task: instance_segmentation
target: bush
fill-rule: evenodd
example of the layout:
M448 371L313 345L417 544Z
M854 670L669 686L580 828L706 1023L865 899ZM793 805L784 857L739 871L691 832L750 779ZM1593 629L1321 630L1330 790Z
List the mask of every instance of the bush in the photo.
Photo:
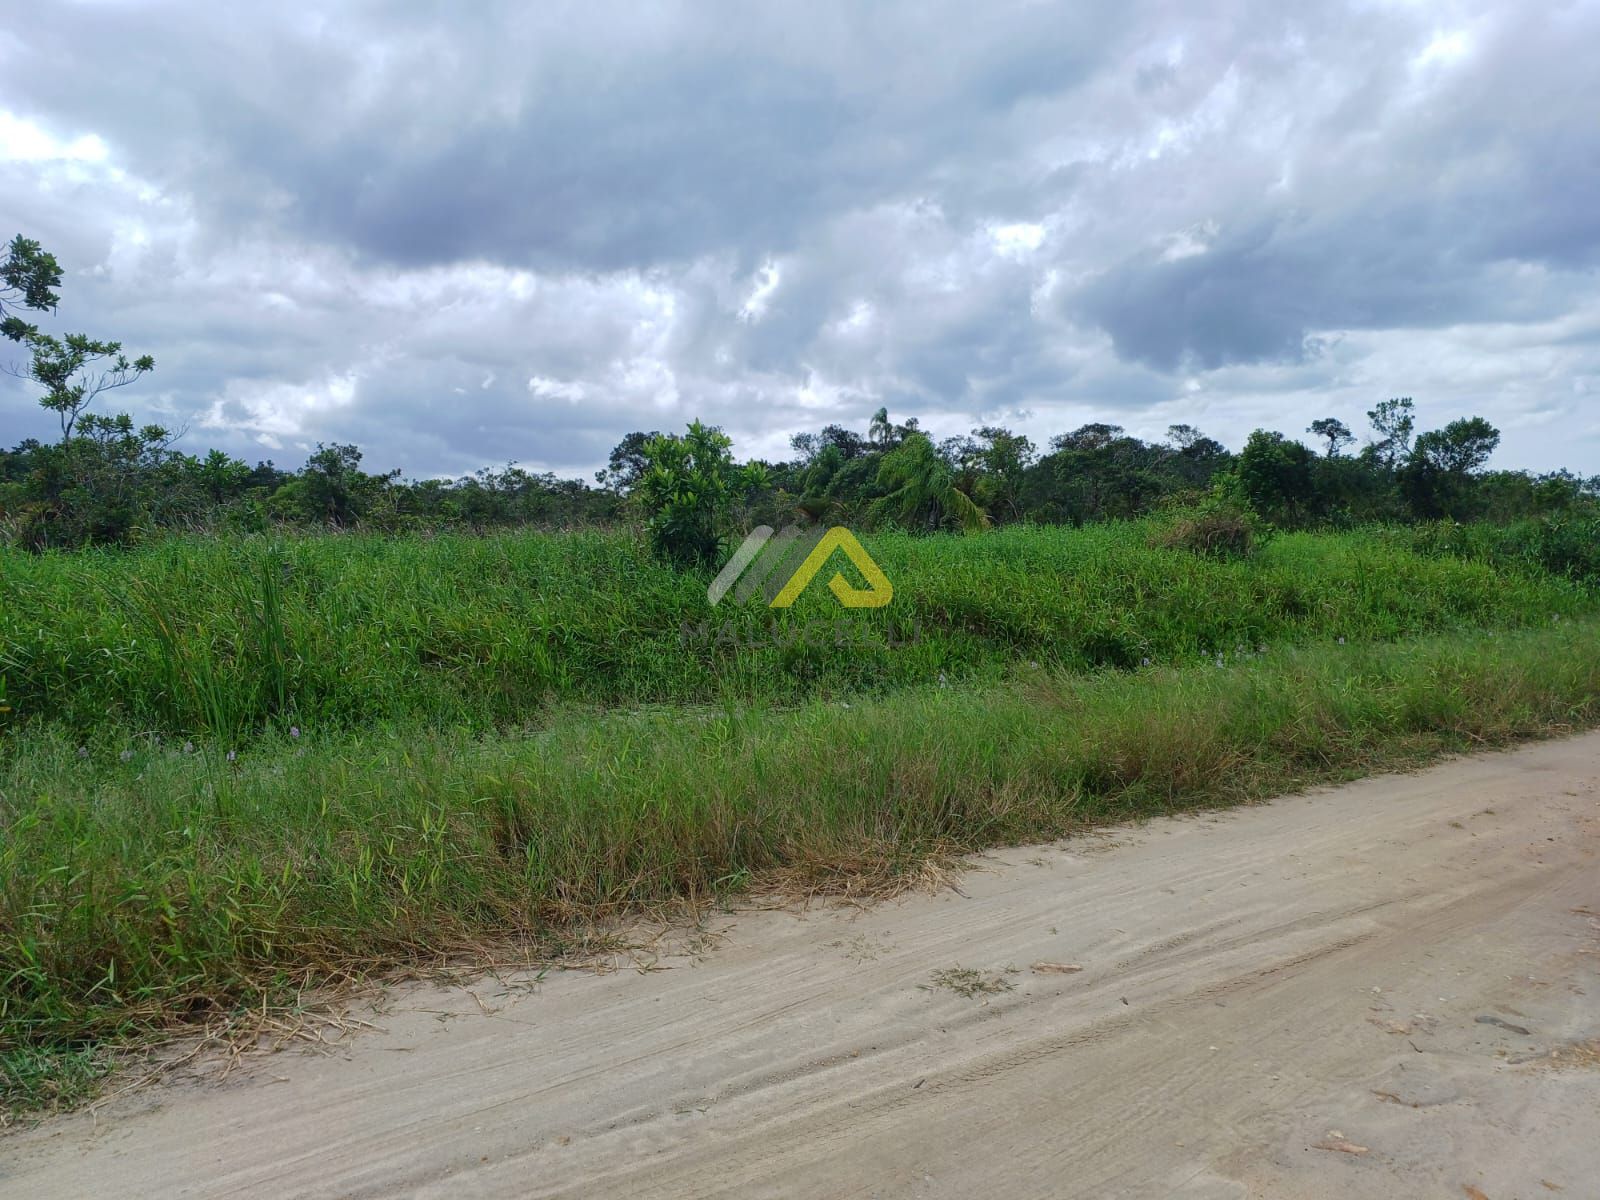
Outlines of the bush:
M1600 582L1600 517L1583 512L1527 519L1500 526L1479 523L1463 524L1445 520L1412 527L1399 533L1399 542L1415 553L1432 556L1446 556L1488 564L1498 569L1515 568L1537 575L1551 575L1590 585Z
M1254 552L1259 536L1259 520L1249 509L1225 499L1212 498L1195 505L1173 509L1165 523L1159 526L1152 539L1154 545L1170 549L1180 549L1217 558L1247 558Z
M685 435L658 435L646 443L643 453L646 464L633 496L647 516L646 525L653 549L664 560L681 567L705 566L714 562L722 551L724 539L732 532L731 513L737 499L766 482L760 466L738 467L732 459L731 440L720 429L694 421Z

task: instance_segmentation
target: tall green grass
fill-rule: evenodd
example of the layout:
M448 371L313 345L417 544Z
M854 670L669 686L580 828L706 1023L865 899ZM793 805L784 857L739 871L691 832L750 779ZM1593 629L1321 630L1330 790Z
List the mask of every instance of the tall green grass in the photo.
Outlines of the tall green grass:
M995 682L1028 662L1065 670L1187 661L1272 644L1320 639L1388 640L1453 629L1542 623L1586 610L1592 602L1573 581L1413 549L1376 533L1283 535L1247 561L1225 562L1149 545L1149 528L1132 523L1084 528L1014 528L971 538L876 536L866 542L896 587L888 609L842 611L819 581L787 614L759 607L707 606L703 578L671 572L626 534L600 532L399 538L371 536L172 540L134 551L31 557L6 553L0 573L0 673L11 724L42 720L86 738L130 729L243 743L272 728L356 729L390 721L488 730L537 721L556 702L607 706L732 700L795 703L810 697L893 690L939 679ZM735 648L713 636L725 622L743 643L822 619L862 635L845 647L817 638ZM684 644L682 630L704 625L711 636Z
M1224 561L1153 546L1152 527L1133 523L1077 529L1010 529L973 538L876 536L865 543L896 587L889 609L842 611L820 582L789 612L706 603L703 578L668 571L626 534L175 539L130 552L0 557L0 1106L91 1087L98 1045L322 982L509 939L544 941L595 915L726 891L777 871L817 883L888 876L930 855L1058 834L1093 822L1250 798L1472 747L1600 723L1600 622L1581 570L1561 575L1472 529L1279 536L1247 560ZM851 632L847 644L794 636L817 620ZM681 639L701 624L736 636Z
M1585 620L1508 634L1453 635L1404 644L1279 649L1232 664L1075 676L1043 670L998 688L917 688L868 702L814 701L790 711L735 708L559 716L539 732L485 737L412 730L264 742L232 762L149 742L130 756L78 752L70 736L40 731L0 766L0 1057L124 1036L321 980L460 951L489 940L546 938L572 920L726 890L764 872L789 871L809 881L890 874L931 854L1057 835L1089 824L1270 795L1290 787L1419 762L1438 753L1590 726L1600 720L1600 625Z

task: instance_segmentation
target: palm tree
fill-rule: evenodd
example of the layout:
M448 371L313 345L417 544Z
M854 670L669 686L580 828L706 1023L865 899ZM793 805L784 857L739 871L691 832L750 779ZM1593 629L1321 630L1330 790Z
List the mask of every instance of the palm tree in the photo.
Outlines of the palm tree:
M895 449L884 456L878 475L878 485L890 491L872 505L872 513L876 518L894 520L909 528L921 527L931 531L946 525L956 525L968 532L986 527L990 521L984 510L956 485L952 469L938 453L926 434L912 433Z

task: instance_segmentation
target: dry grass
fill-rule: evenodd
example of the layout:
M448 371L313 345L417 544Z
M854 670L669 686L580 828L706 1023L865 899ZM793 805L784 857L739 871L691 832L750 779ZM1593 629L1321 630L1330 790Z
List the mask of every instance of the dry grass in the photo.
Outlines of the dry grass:
M933 971L930 976L931 982L928 990L938 989L947 990L969 999L998 994L1014 990L1014 985L1007 976L1018 973L1016 968L1007 968L1002 971L984 971L958 966Z

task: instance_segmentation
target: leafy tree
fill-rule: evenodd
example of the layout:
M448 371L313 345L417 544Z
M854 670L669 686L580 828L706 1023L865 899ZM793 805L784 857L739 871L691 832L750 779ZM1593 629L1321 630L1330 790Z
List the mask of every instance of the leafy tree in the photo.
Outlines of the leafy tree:
M914 431L883 458L878 471L878 484L888 492L874 503L873 514L882 519L894 520L908 528L932 531L945 526L954 526L970 532L989 525L989 518L975 501L957 486L951 464L939 455L926 435Z
M195 473L203 490L214 503L223 503L241 496L246 489L252 470L245 462L233 458L222 451L213 449L195 466Z
M819 521L839 507L840 502L835 490L835 483L839 481L848 461L838 444L830 442L818 450L797 479L801 494L793 500L793 508L800 515L811 521Z
M1163 458L1160 464L1160 473L1166 477L1166 490L1198 490L1208 488L1216 476L1228 466L1232 456L1220 442L1203 434L1198 428L1185 424L1170 425L1167 432L1169 443L1176 448L1176 453Z
M1207 440L1197 427L1184 423L1169 425L1167 432L1168 441L1181 451L1188 450L1203 440Z
M69 334L61 339L33 332L25 338L33 356L26 375L46 388L46 393L40 400L40 406L59 414L63 444L71 439L75 425L91 403L104 392L126 386L154 368L154 359L147 355L131 361L123 354L120 342L94 341L82 334Z
M724 536L730 532L732 508L738 500L765 483L765 471L758 466L740 467L733 461L730 438L719 429L695 420L684 435L658 435L645 446L646 465L633 494L647 515L647 528L654 550L667 560L685 566L707 565L717 560Z
M644 432L635 431L627 434L610 453L607 467L596 474L596 480L603 487L620 494L625 494L631 491L648 466L647 446L652 440L661 436L659 431Z
M919 420L913 417L898 425L891 422L886 408L880 407L870 420L867 448L885 452L892 450L912 435L921 433ZM835 425L828 429L837 429Z
M1052 447L1059 450L1077 450L1092 451L1105 449L1125 436L1125 431L1121 426L1097 422L1085 424L1069 434L1058 435L1051 440Z
M1425 518L1447 516L1460 519L1472 516L1476 498L1471 478L1487 461L1500 441L1500 432L1482 417L1471 417L1451 422L1442 429L1426 432L1418 437L1400 472L1401 489L1416 515Z
M1460 476L1470 474L1483 466L1499 444L1500 432L1481 416L1450 421L1442 430L1430 431L1419 436L1412 452L1412 456L1425 462L1436 470Z
M1370 448L1377 460L1391 470L1396 468L1408 454L1415 423L1413 402L1409 397L1382 401L1366 414L1375 434Z
M18 505L17 541L32 549L79 547L94 544L122 544L135 541L162 526L182 525L197 517L205 501L186 473L183 459L169 451L170 436L164 428L152 425L136 429L127 414L109 417L85 413L71 441L36 449L22 504Z
M1045 519L1066 520L1076 523L1107 518L1130 517L1147 511L1164 495L1181 485L1165 470L1174 456L1170 448L1151 446L1126 434L1120 426L1093 422L1050 440L1055 450L1030 471L1022 504Z
M1031 440L1002 427L986 426L973 431L970 452L979 474L974 495L989 512L1000 511L1009 519L1016 519L1022 516L1021 498L1027 470L1037 460L1037 452Z
M6 259L0 265L0 335L17 342L24 342L38 330L17 316L14 310L17 306L37 311L54 310L58 301L57 289L61 281L61 269L54 256L44 251L40 243L17 234L8 245Z
M1262 516L1276 524L1296 524L1303 518L1313 496L1312 451L1301 442L1288 440L1280 433L1258 429L1251 434L1238 458L1235 469L1240 488L1251 507Z
M1337 457L1342 448L1354 443L1355 437L1344 423L1336 418L1329 417L1315 420L1306 431L1328 442L1327 458Z
M306 521L338 528L353 527L371 514L385 489L400 474L396 470L376 477L360 471L362 452L354 444L319 444L297 477L273 497L274 510L280 515L290 515Z
M59 414L63 446L71 440L76 423L93 401L106 391L126 386L154 368L154 361L148 354L130 361L119 342L93 340L82 334L68 334L60 338L42 333L15 314L16 305L35 310L54 310L62 271L55 258L36 241L17 235L9 244L0 271L0 334L26 345L31 353L27 369L10 368L12 374L37 382L45 388L40 405Z
M849 461L862 457L872 451L872 446L857 433L836 423L824 427L817 439L818 450L834 447L845 461Z

